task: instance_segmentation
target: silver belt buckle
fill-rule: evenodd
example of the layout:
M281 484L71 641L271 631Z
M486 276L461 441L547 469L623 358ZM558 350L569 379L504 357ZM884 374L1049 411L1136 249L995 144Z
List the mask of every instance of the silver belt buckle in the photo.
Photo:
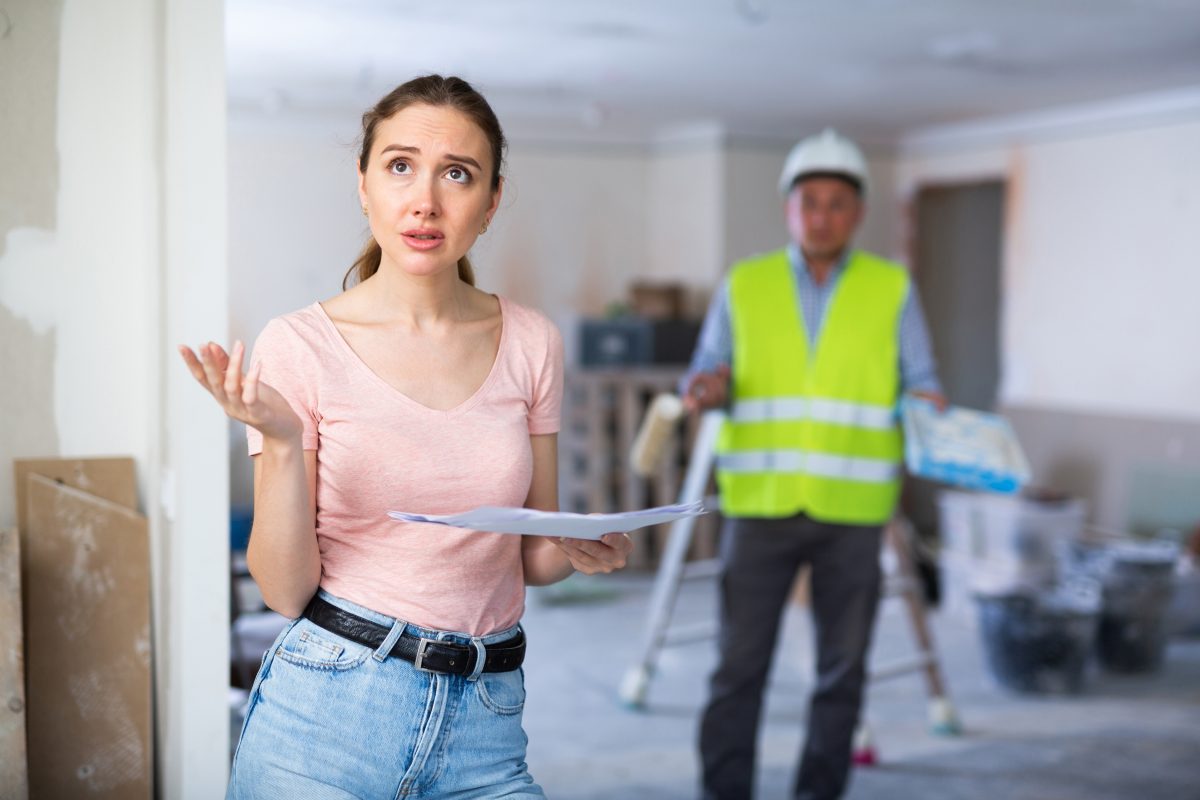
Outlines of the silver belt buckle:
M413 663L414 667L418 670L429 672L435 672L435 670L424 668L423 662L428 644L435 643L437 640L421 637L418 642L416 654Z

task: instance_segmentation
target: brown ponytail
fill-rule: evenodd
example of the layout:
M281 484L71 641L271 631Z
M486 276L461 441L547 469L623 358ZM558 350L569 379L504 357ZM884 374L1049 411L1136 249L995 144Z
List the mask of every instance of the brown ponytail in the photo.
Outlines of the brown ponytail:
M473 266L468 256L464 254L457 262L458 275L461 280L471 286L475 286L475 276Z

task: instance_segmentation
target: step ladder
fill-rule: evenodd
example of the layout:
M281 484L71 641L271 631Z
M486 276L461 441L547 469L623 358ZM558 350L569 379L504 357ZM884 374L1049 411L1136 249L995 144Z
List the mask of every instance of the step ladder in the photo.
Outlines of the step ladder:
M625 675L619 690L621 699L629 708L642 710L663 648L715 638L717 631L716 621L686 625L672 624L677 598L684 581L717 577L720 571L719 558L687 562L686 557L692 540L696 517L686 517L672 523L655 580L640 659ZM895 557L895 570L885 576L882 598L896 597L903 598L916 646L916 653L911 657L870 668L868 680L874 683L919 671L923 673L929 697L929 718L932 731L944 735L955 735L961 730L954 708L948 697L926 616L926 610L911 553L913 530L908 521L898 515L885 527L885 539ZM702 416L679 498L680 503L704 501L707 508L715 507L715 499L705 497L716 456L716 440L726 416L724 411L709 411ZM856 735L855 762L863 765L875 762L869 729L862 724Z

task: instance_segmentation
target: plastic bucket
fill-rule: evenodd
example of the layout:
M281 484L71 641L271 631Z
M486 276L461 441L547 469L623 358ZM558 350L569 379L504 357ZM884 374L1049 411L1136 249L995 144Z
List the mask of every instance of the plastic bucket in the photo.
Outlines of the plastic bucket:
M994 678L1003 687L1023 692L1044 693L1077 693L1083 690L1086 663L1094 646L1100 607L1100 589L1094 582L1077 582L1039 593L1027 592L976 595L980 629L987 664Z
M1054 586L1061 576L1059 565L1070 542L1078 537L1083 527L1086 505L1078 498L1047 501L1023 497L945 491L939 496L940 530L942 541L942 564L947 574L949 590L992 595L1041 591Z
M1169 633L1167 612L1173 596L1175 565L1179 550L1168 542L1123 545L1112 548L1102 580L1102 605L1098 637L1098 657L1102 666L1112 671L1131 673L1153 671L1161 665Z

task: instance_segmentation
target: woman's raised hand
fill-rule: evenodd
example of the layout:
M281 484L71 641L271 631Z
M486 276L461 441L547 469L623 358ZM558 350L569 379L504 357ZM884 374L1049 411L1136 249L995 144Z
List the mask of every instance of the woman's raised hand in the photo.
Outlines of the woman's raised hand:
M218 344L211 342L199 346L199 356L188 347L181 345L178 349L192 375L217 401L228 416L257 429L267 438L283 440L299 436L302 430L301 421L284 398L268 384L260 381L261 362L257 364L243 377L242 367L245 351L243 342L237 341L228 355Z

